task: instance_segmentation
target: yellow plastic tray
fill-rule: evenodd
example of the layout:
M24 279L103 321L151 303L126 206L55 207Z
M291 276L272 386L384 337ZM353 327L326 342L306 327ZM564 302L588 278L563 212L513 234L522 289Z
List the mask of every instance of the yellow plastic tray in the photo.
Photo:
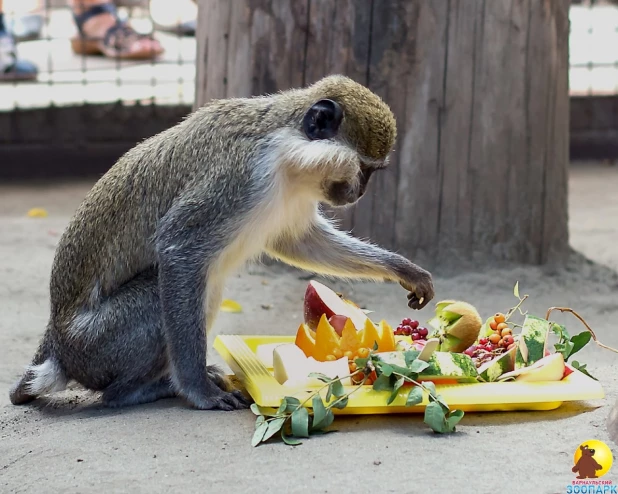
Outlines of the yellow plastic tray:
M480 411L554 410L567 401L602 399L605 395L600 383L575 370L562 381L525 383L521 382L468 383L436 385L437 392L441 394L451 409L460 409L464 411ZM284 396L294 396L302 401L309 394L315 392L316 387L288 388L278 383L273 376L272 370L267 368L256 355L258 345L278 343L294 343L295 336L280 336L220 335L215 339L214 346L258 405L268 408L277 408ZM367 414L422 413L428 403L427 395L421 404L411 407L405 407L409 387L402 388L397 397L390 405L385 404L390 395L389 391L374 391L371 386L363 386L349 397L348 404L343 410L333 409L334 414ZM359 386L346 386L346 393ZM323 389L323 399L327 393Z

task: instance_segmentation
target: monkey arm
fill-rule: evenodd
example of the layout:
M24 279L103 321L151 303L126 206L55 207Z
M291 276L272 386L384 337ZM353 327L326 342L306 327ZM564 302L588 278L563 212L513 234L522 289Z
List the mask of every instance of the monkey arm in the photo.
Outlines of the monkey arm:
M415 300L409 300L412 305L419 301L421 309L433 296L433 287L430 274L401 255L394 253L358 239L344 232L337 230L328 219L318 214L312 226L300 237L296 239L284 236L276 240L267 250L268 254L282 261L306 270L325 275L350 278L397 281L412 293Z
M221 286L216 273L216 261L223 251L233 232L228 224L229 216L209 214L217 204L207 200L191 198L180 201L174 205L161 221L156 236L156 246L158 258L158 274L164 336L167 349L170 376L179 394L197 408L204 409L220 408L228 410L239 407L238 398L232 394L222 391L211 378L206 361L206 328L215 316Z

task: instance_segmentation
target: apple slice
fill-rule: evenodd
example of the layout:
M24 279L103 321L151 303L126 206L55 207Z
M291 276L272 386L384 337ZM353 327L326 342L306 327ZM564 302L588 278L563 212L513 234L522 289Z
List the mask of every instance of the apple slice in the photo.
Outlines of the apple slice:
M360 330L365 327L365 321L368 319L366 314L359 308L352 304L345 301L332 290L326 286L314 280L309 282L305 295L304 302L304 321L311 329L315 331L322 315L326 315L327 320L334 316L343 316L351 319L356 329ZM337 320L337 322L333 321L336 331L340 336L343 329L343 324L339 324L340 320Z
M562 353L554 353L539 360L531 366L520 368L508 373L502 374L498 380L501 381L509 378L514 377L516 381L534 382L549 381L558 381L562 380L565 372L565 363Z

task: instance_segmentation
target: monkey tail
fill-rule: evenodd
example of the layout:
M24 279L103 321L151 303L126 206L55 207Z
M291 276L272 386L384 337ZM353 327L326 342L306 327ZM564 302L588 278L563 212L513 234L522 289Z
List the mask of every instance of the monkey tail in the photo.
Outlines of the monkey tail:
M42 395L64 390L66 388L68 379L57 358L53 355L48 336L49 330L44 337L31 363L26 369L23 375L14 385L11 389L9 395L11 403L15 405L22 405L30 402Z

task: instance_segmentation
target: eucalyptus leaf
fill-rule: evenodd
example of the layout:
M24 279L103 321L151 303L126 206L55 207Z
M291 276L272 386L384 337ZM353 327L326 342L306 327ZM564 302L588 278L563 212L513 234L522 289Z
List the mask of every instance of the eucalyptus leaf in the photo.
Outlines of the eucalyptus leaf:
M292 434L297 437L309 437L309 415L307 410L304 406L294 411L291 416L291 422Z
M562 339L566 339L566 340L570 339L570 336L565 326L556 323L552 323L551 326L551 331Z
M278 415L284 413L287 409L287 399L288 398L284 397L277 411L277 413Z
M255 427L256 431L257 429L262 423L266 422L266 421L265 417L260 415L256 418Z
M294 446L302 444L301 440L296 439L285 434L284 430L282 428L281 433L281 437L285 444L289 445Z
M415 373L420 373L424 370L429 367L429 363L418 359L414 360L414 362L413 360L409 366L410 370Z
M448 425L449 431L453 432L456 430L456 426L461 420L464 416L464 412L461 410L455 410L451 412L446 420Z
M519 289L519 282L517 281L514 287L514 291L513 292L515 297L519 299L522 299L520 298Z
M436 395L436 388L434 383L430 381L428 381L423 383L424 388L425 388L430 395L429 399L432 400Z
M277 410L273 410L271 409L258 406L256 403L252 403L250 407L251 411L256 415L263 415L268 417L272 417L276 416L279 412Z
M393 390L388 400L387 401L387 405L389 405L397 398L399 390L403 385L405 381L406 380L402 377L398 379L394 385Z
M391 381L390 377L383 374L382 374L374 381L372 389L376 391L380 391L391 390L392 388Z
M286 421L285 417L280 418L276 418L269 421L267 430L262 440L264 442L271 438L275 434L282 428Z
M314 395L312 400L313 412L313 417L312 430L323 428L322 423L326 416L326 409L324 405L320 396L317 394Z
M326 416L324 420L322 425L322 429L328 427L332 424L334 420L334 415L333 413L329 408L326 412Z
M431 402L426 406L424 417L424 421L434 432L438 433L442 433L447 432L448 428L444 411L438 402Z
M331 378L321 373L313 372L311 372L308 377L313 378L315 378L325 383L329 383L333 380Z
M264 421L259 424L256 429L253 436L252 441L251 443L253 447L257 446L263 439L268 429L268 425L269 424Z
M445 413L449 411L449 406L441 395L437 395L435 401L440 404L440 405L443 409L445 412Z
M582 349L590 340L592 336L591 332L585 331L579 334L572 337L571 340L573 347L569 355L570 356L576 353Z
M256 403L252 403L250 407L250 409L254 414L258 416L262 415L262 413L259 407Z
M392 374L393 370L392 366L388 364L384 363L382 363L379 367L379 369L381 373L381 375L388 377Z
M296 408L300 406L301 404L300 400L294 397L287 396L285 399L287 403L286 410L284 411L289 412L293 412Z
M354 361L358 369L364 369L367 364L367 362L370 360L367 358L356 358Z
M409 350L404 352L404 357L406 366L410 366L413 361L417 360L417 359L421 352L419 351L413 350Z
M327 403L330 402L333 394L332 382L328 387L327 390L326 398L325 398Z
M345 391L344 387L341 381L340 380L336 380L331 384L332 392L333 395L338 398L343 396L346 394ZM331 400L326 400L329 401Z
M348 403L348 397L343 397L339 400L338 400L332 404L332 407L339 409L342 409L346 407Z
M417 386L414 386L408 395L405 406L414 406L422 403L423 399L423 389Z

